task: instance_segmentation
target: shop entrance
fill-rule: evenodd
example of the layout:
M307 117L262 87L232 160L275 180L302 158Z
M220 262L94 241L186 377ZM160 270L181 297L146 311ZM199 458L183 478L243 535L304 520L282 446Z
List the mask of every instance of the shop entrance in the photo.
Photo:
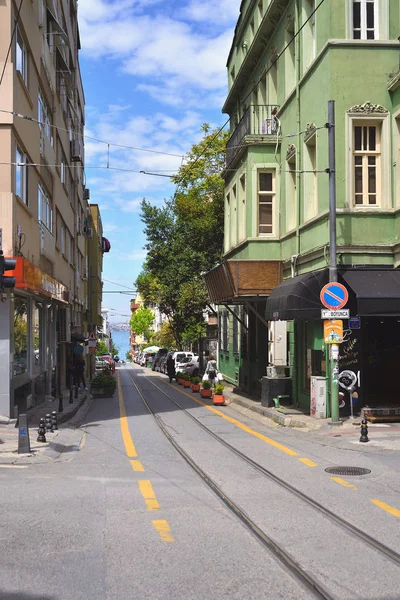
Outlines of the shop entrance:
M372 407L383 407L400 406L400 316L398 317L362 317L363 362L361 387L363 391L363 404Z

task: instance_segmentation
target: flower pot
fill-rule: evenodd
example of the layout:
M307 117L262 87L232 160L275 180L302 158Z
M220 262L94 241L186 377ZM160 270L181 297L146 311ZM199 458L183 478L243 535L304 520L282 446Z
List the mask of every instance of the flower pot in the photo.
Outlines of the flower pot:
M213 399L213 404L216 405L225 405L225 400L223 395L222 394L220 395L214 394Z
M188 388L192 387L191 386L191 382L186 380L184 380L183 385L183 387Z
M184 384L184 380L179 378L177 381L179 385L183 386Z
M112 397L115 391L109 388L91 388L90 392L93 397Z
M199 392L200 390L200 384L192 384L191 386L192 392Z
M212 390L210 389L205 389L201 388L200 391L200 393L201 397L206 398L211 398L212 396Z

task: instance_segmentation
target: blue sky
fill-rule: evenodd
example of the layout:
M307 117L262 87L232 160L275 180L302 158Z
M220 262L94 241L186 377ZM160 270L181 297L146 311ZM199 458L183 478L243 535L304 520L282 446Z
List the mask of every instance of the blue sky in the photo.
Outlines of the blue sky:
M104 235L111 241L112 251L104 256L104 290L121 289L110 281L132 288L145 257L143 232L139 214L142 197L159 205L173 194L174 188L167 177L149 176L133 172L88 168L109 165L116 168L170 174L176 172L190 146L202 137L200 129L202 123L207 122L214 127L222 125L227 117L220 112L227 90L226 62L239 12L240 0L141 0L79 0L79 15L81 46L80 60L86 103L86 135L110 143L109 152L107 144L85 139L86 184L91 194L91 202L99 204L103 222ZM103 305L116 311L113 321L124 321L129 313L129 295L105 294ZM111 145L117 144L160 152L164 154L119 148Z

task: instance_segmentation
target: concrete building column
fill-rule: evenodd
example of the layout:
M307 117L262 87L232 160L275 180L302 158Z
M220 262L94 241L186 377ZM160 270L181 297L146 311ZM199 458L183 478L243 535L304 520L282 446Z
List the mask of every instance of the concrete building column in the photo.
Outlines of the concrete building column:
M13 396L11 383L13 374L12 369L14 356L12 350L12 346L10 338L12 330L11 325L12 301L11 296L7 294L5 301L0 303L0 416L13 418Z

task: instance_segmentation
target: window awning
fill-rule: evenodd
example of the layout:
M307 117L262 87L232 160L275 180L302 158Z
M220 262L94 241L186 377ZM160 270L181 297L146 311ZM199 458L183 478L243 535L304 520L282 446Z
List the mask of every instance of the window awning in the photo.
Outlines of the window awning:
M50 8L47 5L47 10L48 18L52 21L55 31L53 35L60 35L66 44L69 44L69 39L67 34L64 30L59 23L57 18Z
M390 269L371 269L359 268L351 269L339 268L338 281L346 286L349 292L349 304L345 307L350 309L352 315L369 316L400 316L400 270ZM329 281L328 268L288 279L272 290L271 294L267 301L265 318L270 321L275 319L284 320L305 320L320 319L322 305L320 299L320 290Z

